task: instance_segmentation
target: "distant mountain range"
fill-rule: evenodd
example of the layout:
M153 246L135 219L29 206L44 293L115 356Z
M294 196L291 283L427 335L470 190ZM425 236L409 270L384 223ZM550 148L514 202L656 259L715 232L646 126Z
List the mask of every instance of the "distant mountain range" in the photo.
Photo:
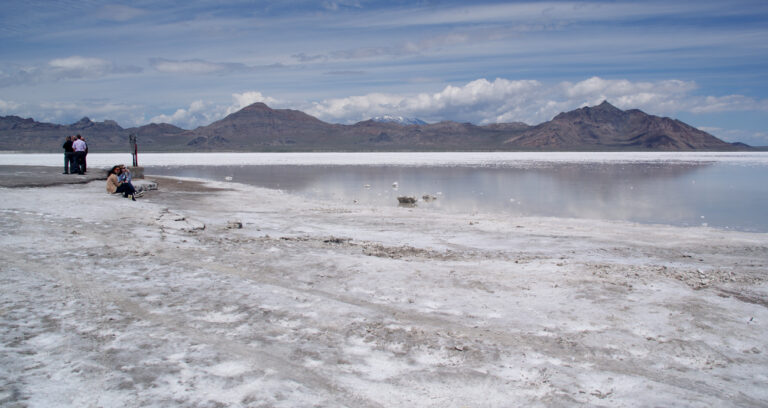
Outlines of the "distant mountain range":
M593 107L586 107L559 114L550 121L533 126L518 122L480 126L469 123L446 121L432 124L391 116L380 117L348 125L326 123L301 111L286 109L273 109L262 103L255 103L220 120L193 130L186 130L167 124L154 124L124 129L113 121L93 122L86 117L71 125L43 123L14 116L0 117L0 151L60 152L65 136L79 133L85 137L92 152L129 151L128 135L137 134L140 151L170 152L221 151L526 151L671 151L704 150L717 151L750 150L750 146L740 143L728 143L675 119L650 115L636 109L623 111L606 102Z

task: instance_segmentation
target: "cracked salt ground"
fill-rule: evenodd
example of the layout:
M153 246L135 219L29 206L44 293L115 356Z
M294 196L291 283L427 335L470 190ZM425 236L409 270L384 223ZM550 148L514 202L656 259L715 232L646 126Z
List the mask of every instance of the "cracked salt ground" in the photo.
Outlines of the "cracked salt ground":
M103 183L4 191L0 215L0 406L287 406L669 406L765 406L768 371L765 274L768 245L766 234L546 218L505 219L481 214L466 217L410 212L406 209L331 205L231 183L205 185L230 189L218 191L160 189L133 203L103 195ZM61 202L82 202L76 213ZM243 228L229 228L236 219Z

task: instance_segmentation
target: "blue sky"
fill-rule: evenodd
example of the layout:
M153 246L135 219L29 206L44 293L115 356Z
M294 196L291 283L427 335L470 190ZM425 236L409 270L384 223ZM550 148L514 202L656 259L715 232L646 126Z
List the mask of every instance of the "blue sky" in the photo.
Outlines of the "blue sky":
M419 118L427 121L454 120L480 124L521 121L533 125L550 119L558 113L607 100L623 109L638 108L652 114L677 118L726 140L768 146L768 3L764 1L491 1L469 4L459 1L209 1L205 0L108 2L96 0L74 1L4 1L0 18L0 115L15 115L57 123L73 123L85 115L94 120L111 119L126 127L165 121L188 129L205 125L254 102L264 102L273 107L299 109L331 123L351 123L387 113Z

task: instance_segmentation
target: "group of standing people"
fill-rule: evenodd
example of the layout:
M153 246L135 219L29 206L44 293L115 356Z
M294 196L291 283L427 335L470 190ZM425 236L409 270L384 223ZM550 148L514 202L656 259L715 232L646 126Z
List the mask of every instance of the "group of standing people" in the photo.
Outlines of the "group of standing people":
M86 157L88 152L88 147L84 138L78 134L75 136L67 136L63 147L65 156L64 159L64 170L63 174L82 174L86 173L87 169Z
M86 158L88 151L88 147L83 137L79 133L75 136L67 136L63 145L64 152L64 170L63 174L85 174L87 170ZM121 193L125 199L130 197L134 202L136 197L142 196L143 192L137 192L132 183L132 176L129 169L123 164L112 166L109 172L107 179L106 189L109 194Z

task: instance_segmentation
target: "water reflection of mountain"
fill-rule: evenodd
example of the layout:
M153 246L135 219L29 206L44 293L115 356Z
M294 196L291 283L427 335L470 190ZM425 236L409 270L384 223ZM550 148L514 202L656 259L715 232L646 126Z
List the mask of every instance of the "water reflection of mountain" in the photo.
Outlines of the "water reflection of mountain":
M505 214L624 220L648 223L664 223L682 225L709 225L745 229L768 230L768 220L755 203L755 198L768 200L768 188L755 186L768 170L763 167L758 169L712 163L551 163L543 165L514 167L421 167L344 165L340 166L301 166L279 165L251 166L188 166L172 168L162 167L147 169L150 174L195 177L222 181L230 177L232 181L282 190L328 201L373 205L396 206L398 195L438 195L438 200L429 203L421 202L418 206L460 213L485 212ZM398 189L393 189L392 182L398 182Z

